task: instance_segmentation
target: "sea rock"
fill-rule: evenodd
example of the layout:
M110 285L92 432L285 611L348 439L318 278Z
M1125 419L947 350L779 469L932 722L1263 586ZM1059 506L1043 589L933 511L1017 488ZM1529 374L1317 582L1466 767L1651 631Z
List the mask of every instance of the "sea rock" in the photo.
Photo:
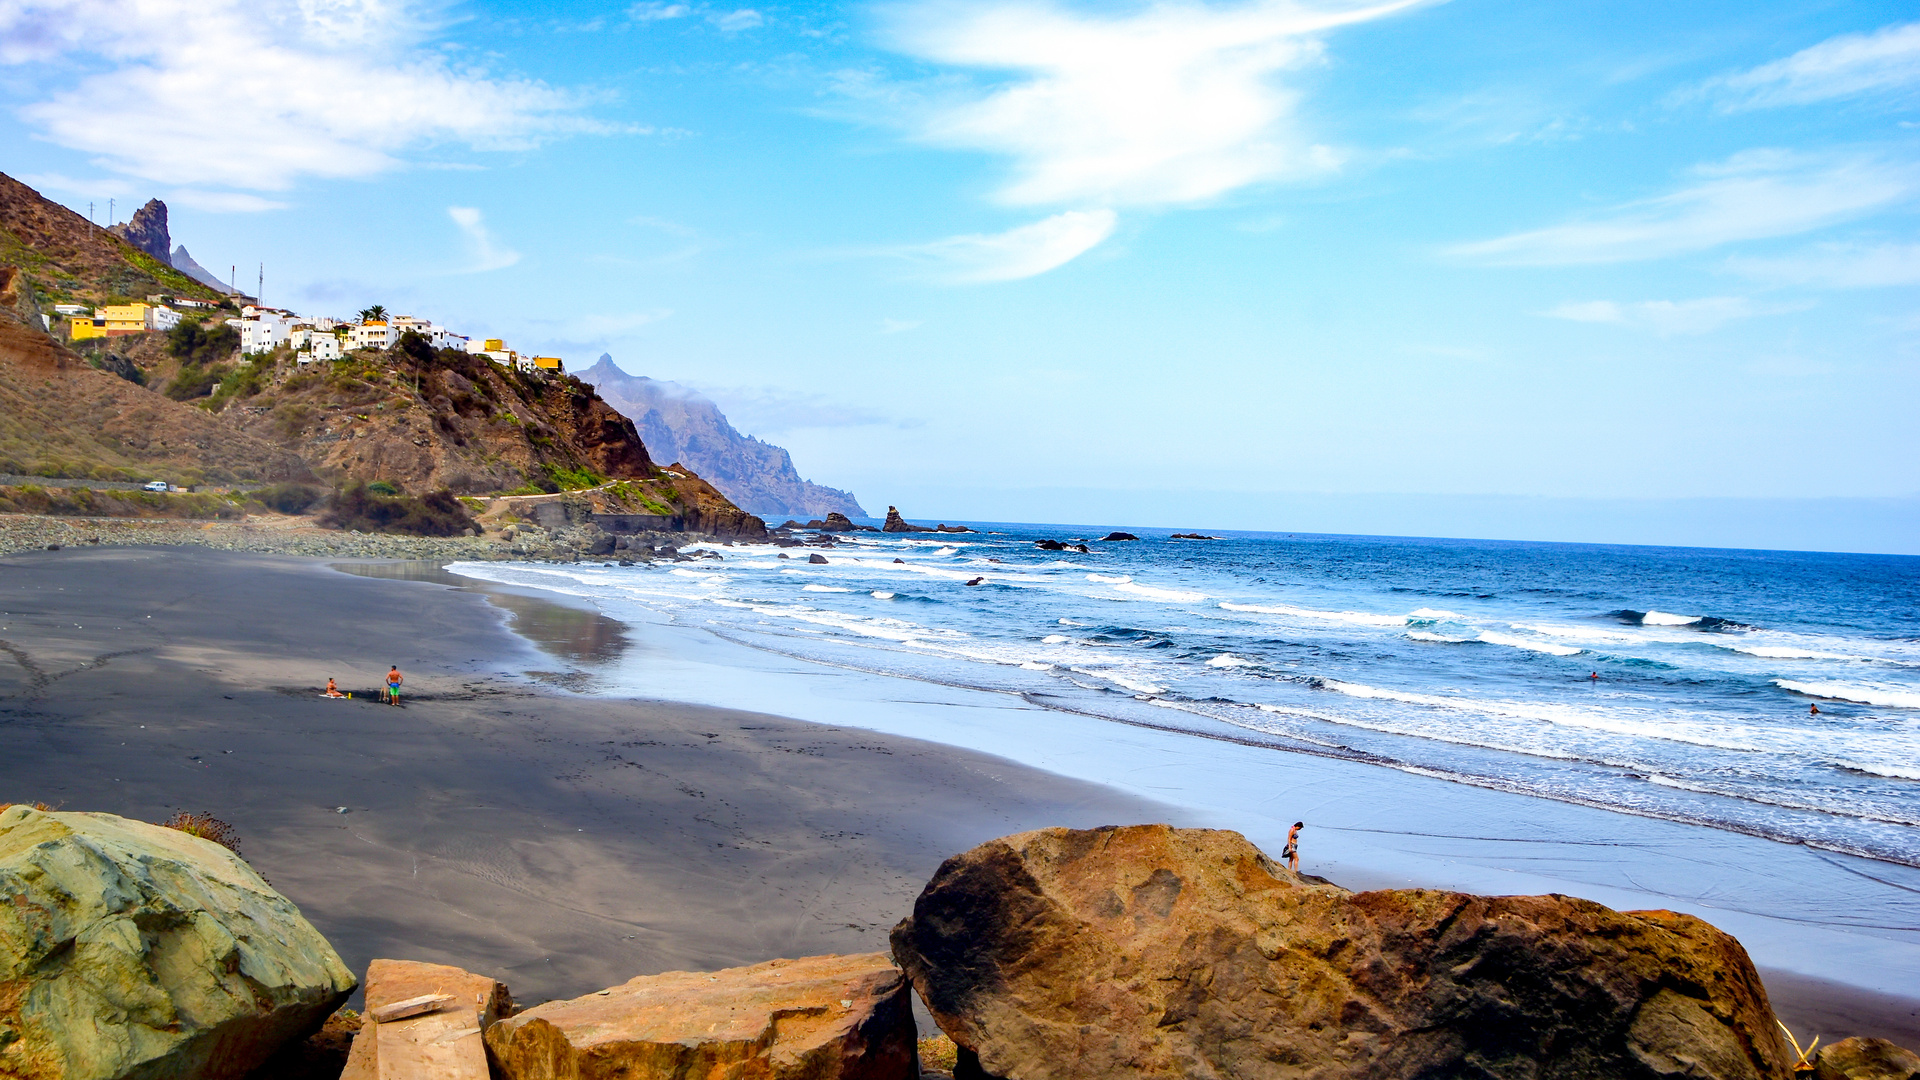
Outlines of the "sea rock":
M575 999L544 1003L490 1027L484 1037L500 1080L665 1080L689 1077L764 1080L914 1080L918 1071L908 981L883 953L773 961L714 972L673 972L636 978L624 984Z
M1130 533L1119 531L1113 531L1101 539L1105 541L1117 542L1122 541L1135 541L1139 539L1136 535Z
M1815 1080L1920 1080L1920 1055L1896 1045L1884 1039L1853 1037L1837 1042L1819 1051L1815 1058Z
M369 966L365 985L366 1021L355 1037L342 1080L488 1080L489 1072L482 1032L512 1011L507 987L494 979L447 965L376 958ZM382 1008L431 995L450 999L426 1012L385 1022L373 1019Z
M975 531L968 527L960 525L950 526L942 523L936 525L934 531L940 533L971 533Z
M101 813L45 812L17 804L0 813L0 921L0 1076L37 1080L104 1080L125 1077L238 1078L270 1057L282 1044L313 1033L352 991L356 981L327 941L244 861L224 847L182 832Z
M889 506L887 515L880 531L891 533L909 533L932 532L936 530L907 523L899 513L896 507Z
M1669 912L1624 913L1565 896L1483 897L1428 889L1356 893L1291 874L1234 832L1143 825L1089 830L1047 829L991 841L946 861L893 933L894 951L939 1025L961 1049L957 1075L1035 1080L1102 1077L1499 1078L1538 1080L1675 1077L1756 1080L1784 1077L1789 1061L1756 971L1737 941L1698 919Z
M1197 533L1177 533L1171 534L1171 539L1210 540L1215 540L1220 539L1217 537L1201 534Z
M817 553L808 554L807 560L809 564L824 564L829 563L827 559Z
M820 526L822 530L830 532L879 531L870 526L859 525L851 521L846 515L836 512L830 512Z
M1066 549L1066 545L1056 540L1048 539L1044 539L1036 542L1036 547L1042 550L1053 551L1061 551Z

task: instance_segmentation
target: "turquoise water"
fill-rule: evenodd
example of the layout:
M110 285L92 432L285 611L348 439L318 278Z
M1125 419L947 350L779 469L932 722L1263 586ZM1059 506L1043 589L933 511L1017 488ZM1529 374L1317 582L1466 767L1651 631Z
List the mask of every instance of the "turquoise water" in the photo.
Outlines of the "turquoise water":
M718 558L647 566L456 564L459 573L591 596L612 616L645 609L741 643L807 660L1022 696L1052 710L1369 763L1504 790L1705 825L1920 867L1920 557L1241 533L1194 541L1143 530L1135 542L1099 542L1105 530L986 523L983 534L941 537L855 534L829 548L707 547ZM1089 540L1090 554L1039 550L1039 539Z

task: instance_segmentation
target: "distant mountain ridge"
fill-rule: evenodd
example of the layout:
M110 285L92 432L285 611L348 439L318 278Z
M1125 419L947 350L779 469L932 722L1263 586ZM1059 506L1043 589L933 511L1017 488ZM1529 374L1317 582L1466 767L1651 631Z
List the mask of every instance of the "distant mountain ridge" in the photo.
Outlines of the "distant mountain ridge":
M610 354L603 354L594 366L575 374L594 387L601 397L633 421L646 447L657 462L679 461L699 474L745 511L771 519L794 517L804 520L838 512L854 518L869 516L851 493L807 481L798 474L787 450L736 431L714 402L679 384L630 374L613 364Z

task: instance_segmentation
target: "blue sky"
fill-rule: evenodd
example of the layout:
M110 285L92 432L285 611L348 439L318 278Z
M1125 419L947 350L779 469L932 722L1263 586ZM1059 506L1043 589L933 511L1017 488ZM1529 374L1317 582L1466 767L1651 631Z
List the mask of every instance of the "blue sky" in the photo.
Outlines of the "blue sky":
M1916 551L1920 392L1920 22L1893 3L1453 3L1068 5L1035 2L812 5L410 3L392 0L0 0L0 167L75 208L167 199L177 239L217 272L266 264L266 300L325 315L377 302L584 365L606 350L626 369L701 387L745 430L789 447L805 475L919 516L1637 540L1707 536L1718 543ZM1647 525L1613 533L1583 500L1637 500ZM1451 496L1514 513L1437 514ZM1789 523L1822 516L1819 538Z

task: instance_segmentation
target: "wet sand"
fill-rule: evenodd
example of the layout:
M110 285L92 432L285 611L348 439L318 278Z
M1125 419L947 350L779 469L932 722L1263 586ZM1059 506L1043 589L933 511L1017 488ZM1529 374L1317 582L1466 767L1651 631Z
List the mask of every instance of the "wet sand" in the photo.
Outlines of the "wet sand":
M943 857L992 837L1033 827L1158 820L1218 826L1209 816L979 753L851 725L807 723L749 710L572 694L617 660L628 693L644 691L648 664L669 660L593 609L514 589L449 587L440 573L387 563L348 577L315 560L166 548L81 548L0 558L0 641L15 662L0 662L0 801L37 801L158 820L177 809L208 811L237 826L247 858L307 913L357 971L376 955L454 963L504 978L524 1002L574 995L647 972L747 963L775 956L885 949L885 936ZM1800 1035L1875 1034L1920 1047L1920 998L1769 971L1775 1008ZM397 710L370 701L389 662L407 673L405 705ZM356 695L351 702L318 697L328 675Z

